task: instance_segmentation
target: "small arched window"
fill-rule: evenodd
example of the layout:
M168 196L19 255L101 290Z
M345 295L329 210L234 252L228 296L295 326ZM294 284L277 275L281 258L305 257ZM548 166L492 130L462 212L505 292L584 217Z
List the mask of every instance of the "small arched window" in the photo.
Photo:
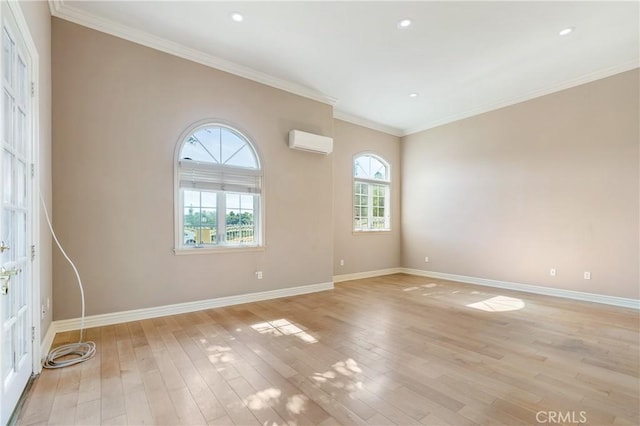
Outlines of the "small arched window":
M381 231L390 230L390 168L387 162L382 158L372 154L359 154L354 159L353 169L354 189L354 206L353 221L354 231Z
M247 137L237 130L222 124L210 123L195 127L180 142L178 151L176 169L177 173L177 220L176 249L196 249L222 247L262 246L261 227L262 183L262 171L259 158L255 149Z

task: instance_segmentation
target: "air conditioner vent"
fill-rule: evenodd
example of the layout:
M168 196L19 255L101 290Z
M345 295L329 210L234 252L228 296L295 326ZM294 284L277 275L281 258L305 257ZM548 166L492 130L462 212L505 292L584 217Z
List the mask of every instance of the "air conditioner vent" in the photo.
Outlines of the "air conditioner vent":
M332 152L333 144L333 139L329 137L318 135L297 130L291 130L289 133L289 148L328 155Z

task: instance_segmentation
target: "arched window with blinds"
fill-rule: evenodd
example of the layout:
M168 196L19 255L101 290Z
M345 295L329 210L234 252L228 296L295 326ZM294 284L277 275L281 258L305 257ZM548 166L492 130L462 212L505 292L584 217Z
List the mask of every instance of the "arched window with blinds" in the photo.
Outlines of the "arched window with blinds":
M180 141L176 167L177 180L177 215L176 249L195 249L225 247L253 247L262 245L261 228L262 182L262 170L259 157L254 147L247 137L234 128L219 123L210 123L198 126Z

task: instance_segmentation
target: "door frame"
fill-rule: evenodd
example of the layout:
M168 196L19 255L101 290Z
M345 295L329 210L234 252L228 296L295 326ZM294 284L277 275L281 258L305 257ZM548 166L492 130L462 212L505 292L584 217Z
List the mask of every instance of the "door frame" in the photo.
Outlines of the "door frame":
M40 267L40 226L41 214L39 198L39 181L40 177L39 168L39 147L40 135L39 114L40 100L38 87L39 79L39 59L38 52L18 0L5 0L4 2L12 14L20 37L24 40L31 63L30 77L31 86L30 137L29 141L33 174L30 181L32 218L31 229L31 238L30 245L34 245L36 255L31 264L31 286L29 290L31 295L30 303L31 315L32 339L30 347L32 359L32 375L39 374L42 369L41 338L41 314L40 291L41 274ZM4 19L2 10L0 7L0 19Z

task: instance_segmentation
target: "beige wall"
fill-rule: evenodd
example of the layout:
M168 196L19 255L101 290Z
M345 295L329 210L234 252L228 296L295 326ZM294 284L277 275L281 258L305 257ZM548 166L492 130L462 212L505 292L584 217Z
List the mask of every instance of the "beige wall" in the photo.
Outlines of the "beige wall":
M37 84L38 89L39 109L38 161L39 189L47 205L51 207L51 51L51 19L47 2L21 2L19 3L38 53L39 77ZM45 308L47 299L51 300L52 294L52 240L43 214L40 223L39 243L37 254L40 264L40 297ZM43 337L52 321L52 309L47 309L41 323L41 337Z
M400 267L400 227L400 145L399 138L340 120L335 120L334 131L334 166L333 170L334 192L334 225L333 229L334 247L334 275L340 275ZM363 152L373 153L382 157L390 164L392 181L391 196L391 232L353 233L353 160L355 155ZM344 259L344 266L340 265L340 259Z
M287 146L287 132L293 128L329 136L333 135L332 107L156 51L58 19L53 19L53 168L55 224L61 241L77 264L85 286L88 315L112 312L313 284L331 282L333 269L332 222L332 157L291 150ZM173 169L174 153L180 134L193 123L208 117L220 119L240 129L254 141L262 156L265 180L266 246L265 251L174 256L174 190ZM80 298L72 271L57 253L54 257L54 319L79 317ZM256 280L255 270L263 270L264 280Z
M53 18L53 172L55 225L62 241L78 265L86 287L88 315L171 304L331 281L331 276L403 267L619 296L638 298L639 175L638 158L638 70L408 136L402 139L332 118L332 107ZM266 245L265 251L186 256L173 255L173 157L179 135L191 124L208 116L238 127L256 143L265 166ZM392 232L355 236L352 231L352 162L354 154L365 151L379 154L390 162L392 169ZM79 295L72 271L55 251L53 269L55 320L79 316ZM287 149L287 131L294 128L334 137L334 153L327 157ZM43 297L47 293L47 273L44 263ZM585 270L592 271L591 281L581 279ZM264 280L256 280L254 271L263 270ZM46 188L47 161L41 172ZM556 278L549 277L550 267L558 270ZM48 156L46 137L41 155Z
M639 299L639 74L638 69L509 107L405 137L402 146L403 215L403 265L410 268ZM583 280L583 271L591 271L592 280ZM549 268L557 268L557 277L550 277ZM430 263L424 263L424 256L430 256Z

